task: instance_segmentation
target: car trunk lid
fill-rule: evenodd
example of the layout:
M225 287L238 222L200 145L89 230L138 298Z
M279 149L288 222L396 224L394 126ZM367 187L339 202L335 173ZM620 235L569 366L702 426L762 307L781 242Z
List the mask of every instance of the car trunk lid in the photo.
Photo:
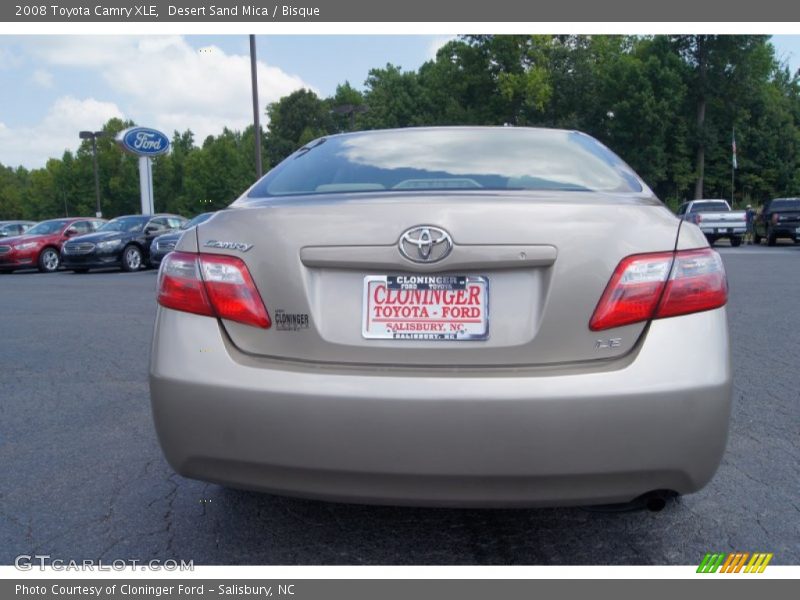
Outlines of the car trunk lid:
M596 333L587 328L593 311L619 260L631 254L674 250L679 221L656 200L579 192L463 193L410 193L348 194L266 201L260 205L224 211L196 229L200 251L237 255L245 261L274 324L266 330L223 320L223 325L232 342L245 353L275 358L330 363L456 367L463 366L529 366L604 360L624 355L634 347L646 324L640 323ZM366 339L365 334L366 305L365 280L371 277L425 275L458 276L486 281L487 335L465 341L418 339ZM451 254L437 262L413 262L404 256L398 245L403 232L421 225L439 228L449 234L453 242Z

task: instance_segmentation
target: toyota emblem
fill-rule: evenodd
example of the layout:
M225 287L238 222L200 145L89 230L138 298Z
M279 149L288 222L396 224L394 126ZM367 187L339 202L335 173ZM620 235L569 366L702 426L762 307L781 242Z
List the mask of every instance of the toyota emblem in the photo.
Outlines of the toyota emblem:
M446 231L440 228L432 226L417 226L407 230L401 235L399 243L399 250L404 257L414 262L423 263L430 263L439 261L448 256L453 247L452 239Z

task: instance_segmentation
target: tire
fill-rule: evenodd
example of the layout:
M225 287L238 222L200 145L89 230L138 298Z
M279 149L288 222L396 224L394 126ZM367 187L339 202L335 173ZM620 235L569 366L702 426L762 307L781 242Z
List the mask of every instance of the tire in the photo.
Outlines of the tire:
M776 244L777 237L772 231L768 229L767 232L767 245L770 246L775 246Z
M126 247L125 247L122 253L121 264L122 271L129 272L137 271L143 267L143 256L141 251L138 246L132 244Z
M52 247L46 247L41 251L37 262L38 270L43 273L52 273L57 271L60 265L60 256L58 251Z
M752 241L754 245L760 245L761 243L761 236L754 230L752 236L753 234L753 238Z
M738 236L734 236L730 238L730 243L732 247L739 247L742 243L742 238Z
M706 238L709 245L713 247L714 243L716 242L716 238L712 236L708 236L707 234Z

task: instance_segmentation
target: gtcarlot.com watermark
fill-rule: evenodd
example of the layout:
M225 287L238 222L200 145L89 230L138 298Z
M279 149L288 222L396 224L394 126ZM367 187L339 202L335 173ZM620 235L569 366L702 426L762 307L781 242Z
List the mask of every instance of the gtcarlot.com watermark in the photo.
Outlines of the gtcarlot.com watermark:
M151 560L143 561L135 559L118 559L111 561L88 559L78 561L74 560L64 560L45 555L36 554L34 555L20 555L15 558L14 565L17 570L24 571L38 570L67 571L96 571L100 572L117 571L194 571L193 561L167 559L163 560Z

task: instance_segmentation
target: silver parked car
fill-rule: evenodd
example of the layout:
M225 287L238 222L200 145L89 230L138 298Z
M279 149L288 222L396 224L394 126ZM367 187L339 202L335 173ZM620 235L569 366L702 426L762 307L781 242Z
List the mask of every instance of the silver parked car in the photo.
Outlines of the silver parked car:
M726 445L731 397L726 278L721 261L696 225L678 220L627 165L595 139L578 132L546 129L469 127L374 131L331 136L308 143L271 171L228 208L184 237L160 266L157 310L149 382L157 434L168 461L182 476L273 493L356 502L466 506L520 506L616 503L695 492L712 478Z

